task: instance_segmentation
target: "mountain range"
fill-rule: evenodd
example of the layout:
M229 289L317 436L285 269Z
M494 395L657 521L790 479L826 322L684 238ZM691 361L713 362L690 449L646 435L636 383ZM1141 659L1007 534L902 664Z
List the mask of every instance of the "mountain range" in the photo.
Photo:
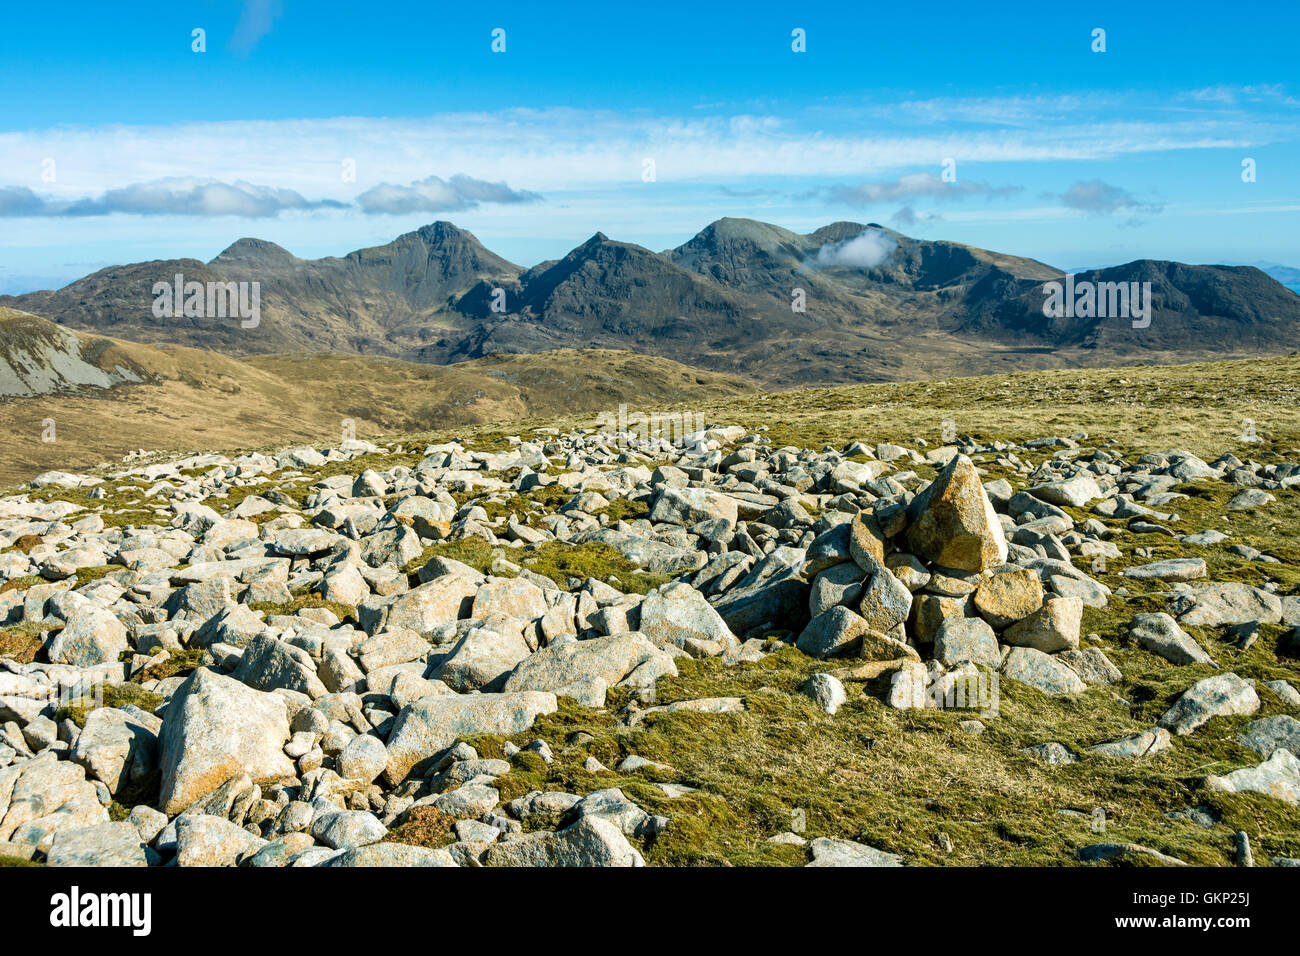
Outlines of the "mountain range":
M1300 341L1300 296L1254 266L1196 265L1149 259L1077 274L1075 282L1151 282L1151 323L1142 329L1120 318L1044 318L1044 285L1066 274L1042 262L951 242L914 239L876 224L837 222L805 234L749 219L718 219L681 246L658 252L597 233L563 257L524 269L485 248L472 234L446 222L435 222L380 246L316 260L301 259L272 242L242 238L211 260L160 260L105 268L57 290L0 297L0 303L70 328L140 343L168 343L238 356L315 352L379 356L442 365L490 356L589 347L634 351L717 372L740 374L767 387L916 379L1039 368L1181 361L1287 353ZM153 284L171 284L178 273L187 281L260 283L260 322L247 329L236 319L155 317Z

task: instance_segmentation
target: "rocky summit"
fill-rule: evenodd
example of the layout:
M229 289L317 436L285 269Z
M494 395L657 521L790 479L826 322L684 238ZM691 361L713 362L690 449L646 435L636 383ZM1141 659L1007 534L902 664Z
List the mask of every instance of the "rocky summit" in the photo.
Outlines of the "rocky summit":
M476 442L360 442L117 465L95 474L46 472L0 503L0 856L55 866L637 866L681 863L900 866L949 862L1229 862L1233 818L1278 820L1256 843L1281 860L1296 857L1300 624L1296 551L1236 532L1295 514L1300 460L1202 459L1188 450L1124 448L1077 433L1012 441L960 436L938 447L917 436L807 448L723 421L671 441L605 429L552 427Z

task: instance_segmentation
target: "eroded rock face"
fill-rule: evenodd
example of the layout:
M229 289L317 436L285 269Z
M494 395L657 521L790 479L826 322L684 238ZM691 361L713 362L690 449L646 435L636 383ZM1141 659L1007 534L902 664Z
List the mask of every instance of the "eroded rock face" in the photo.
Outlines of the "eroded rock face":
M944 567L977 572L1005 563L1008 553L1007 544L1000 522L969 458L958 454L940 473L931 484L915 498L909 508L909 522L906 534L910 552L925 560Z

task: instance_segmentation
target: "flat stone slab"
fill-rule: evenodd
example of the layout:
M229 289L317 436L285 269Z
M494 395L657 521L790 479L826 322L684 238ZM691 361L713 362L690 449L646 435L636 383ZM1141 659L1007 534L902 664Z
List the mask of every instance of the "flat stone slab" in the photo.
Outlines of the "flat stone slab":
M1192 733L1214 717L1249 714L1258 710L1260 702L1254 686L1234 673L1225 673L1201 680L1188 689L1160 719L1157 724L1182 737Z
M901 867L905 865L901 856L883 851L867 845L846 840L827 838L818 838L811 841L808 846L812 859L806 866L813 867Z

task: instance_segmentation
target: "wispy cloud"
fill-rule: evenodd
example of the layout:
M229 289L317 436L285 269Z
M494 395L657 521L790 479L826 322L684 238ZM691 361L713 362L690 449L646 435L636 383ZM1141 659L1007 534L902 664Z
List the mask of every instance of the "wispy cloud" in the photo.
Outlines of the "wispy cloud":
M1254 122L1225 107L1230 116L1142 120L1110 117L1084 124L1057 102L1023 104L974 100L933 106L933 120L918 124L916 114L882 120L869 109L821 112L814 109L784 117L713 115L672 116L577 109L512 109L489 113L444 113L418 119L345 117L320 119L203 122L151 127L108 126L0 133L0 150L9 169L39 170L46 157L58 159L61 171L75 162L81 187L113 188L122 183L180 175L264 183L309 194L338 195L342 159L354 160L357 179L349 199L383 184L414 184L428 176L427 157L435 154L442 169L465 170L486 181L520 183L544 193L640 184L644 158L655 159L658 188L678 184L722 184L744 190L760 179L820 179L848 183L860 176L872 183L893 175L938 167L944 157L954 157L963 171L978 163L1088 161L1151 153L1254 146L1294 136L1294 123ZM934 189L932 181L919 178L911 188L894 186L899 196ZM966 111L971 123L941 123L946 111ZM996 115L1026 118L1023 127L1007 130ZM971 195L972 184L959 182L957 192ZM867 187L866 198L886 187Z
M1164 204L1143 202L1121 187L1106 183L1099 179L1073 183L1059 198L1065 206L1091 215L1139 214L1148 215L1161 213Z
M839 205L866 206L887 202L925 198L940 201L949 201L975 196L983 196L987 198L1006 197L1023 191L1023 187L1012 185L997 187L970 180L947 182L932 173L922 172L903 175L894 180L869 182L853 185L835 185L822 190L822 194L828 202Z
M487 182L460 173L445 180L437 176L431 176L405 186L383 183L364 192L357 199L357 204L366 215L390 214L399 215L420 212L436 213L474 208L481 202L498 203L520 203L538 201L543 197L536 193L511 189L505 182Z
M250 54L263 37L270 32L276 19L282 14L282 7L279 0L245 0L242 6L240 17L231 36L230 47L234 52L244 55Z
M0 187L0 218L93 217L120 214L143 216L237 217L253 219L275 218L283 212L350 209L354 203L329 198L310 200L294 190L239 181L232 183L170 178L108 190L96 197L66 199L39 195L27 187ZM458 174L444 180L434 175L404 187L384 183L358 196L355 206L368 215L455 211L475 208L481 203L517 203L541 200L539 194L511 189L505 182L493 183Z
M342 208L348 204L333 200L308 200L294 190L257 185L241 181L227 183L179 178L169 178L105 191L100 196L68 200L43 197L24 187L0 187L0 217L90 217L123 214L146 216L174 216L272 218L285 211Z

